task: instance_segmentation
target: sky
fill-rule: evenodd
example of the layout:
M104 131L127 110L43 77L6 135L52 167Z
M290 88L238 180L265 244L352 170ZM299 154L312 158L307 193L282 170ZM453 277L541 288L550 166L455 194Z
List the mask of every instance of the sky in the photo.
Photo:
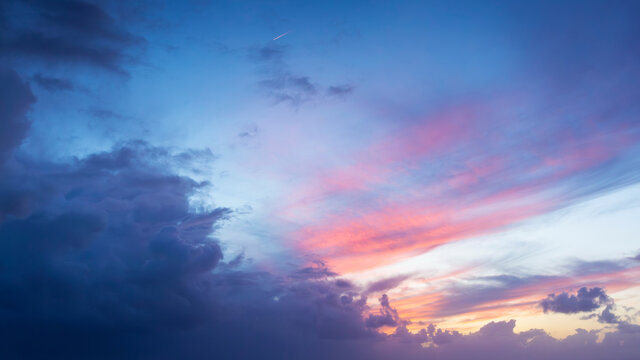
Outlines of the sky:
M157 1L5 0L0 5L0 357L4 359L328 359L493 359L498 352L506 359L640 359L640 63L640 4L636 1Z

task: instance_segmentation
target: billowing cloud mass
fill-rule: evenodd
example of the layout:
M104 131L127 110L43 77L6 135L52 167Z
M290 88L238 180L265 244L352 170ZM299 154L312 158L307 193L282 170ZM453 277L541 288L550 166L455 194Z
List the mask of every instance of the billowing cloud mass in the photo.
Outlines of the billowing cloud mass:
M5 163L1 182L0 265L2 272L0 279L0 309L3 358L111 358L136 354L144 358L175 357L184 353L232 356L266 347L277 354L278 343L273 341L273 327L292 334L299 328L316 337L361 338L376 335L365 328L360 315L365 308L363 300L355 300L350 288L324 280L328 274L317 275L311 270L300 271L291 281L266 273L246 273L232 270L216 273L223 256L220 246L210 234L231 212L223 207L196 211L190 207L189 197L209 185L173 174L167 168L187 165L186 160L200 153L174 153L137 141L65 163L39 163L37 170L29 160ZM16 86L27 94L29 88L12 73L3 79L3 87ZM239 345L245 337L258 336L256 347L249 349ZM16 145L24 134L23 130L12 134ZM3 117L3 124L14 119ZM211 337L213 344L202 339ZM227 349L218 347L227 342Z

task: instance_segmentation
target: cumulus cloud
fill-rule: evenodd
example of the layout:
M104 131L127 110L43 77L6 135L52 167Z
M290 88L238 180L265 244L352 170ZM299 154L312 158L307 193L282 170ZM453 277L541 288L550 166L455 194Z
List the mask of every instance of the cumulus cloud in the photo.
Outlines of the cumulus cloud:
M540 304L544 312L553 312L569 314L583 312L589 312L599 308L603 305L610 304L611 300L602 288L597 287L591 288L581 287L575 295L571 295L567 292L563 292L557 295L555 294L551 294L541 301Z

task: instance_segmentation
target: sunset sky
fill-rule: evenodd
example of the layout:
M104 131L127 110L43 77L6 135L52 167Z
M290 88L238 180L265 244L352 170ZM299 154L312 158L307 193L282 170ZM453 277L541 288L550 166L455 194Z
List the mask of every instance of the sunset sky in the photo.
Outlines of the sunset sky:
M0 6L0 357L4 359L443 359L493 359L499 351L508 359L639 359L640 347L640 1L144 1L6 0Z

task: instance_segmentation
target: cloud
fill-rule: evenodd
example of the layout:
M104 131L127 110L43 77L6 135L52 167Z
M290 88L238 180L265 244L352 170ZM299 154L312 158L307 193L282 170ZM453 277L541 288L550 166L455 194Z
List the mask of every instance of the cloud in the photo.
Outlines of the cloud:
M367 287L365 293L369 294L370 293L386 291L390 290L400 285L404 281L408 279L411 275L400 275L394 277L386 278L370 283Z
M386 327L396 326L400 324L400 319L398 313L395 309L390 306L389 300L387 295L383 294L379 300L381 306L377 314L371 314L366 318L365 323L368 328L372 328L376 329L378 328L388 326Z
M84 337L92 338L98 354L107 348L109 340L101 341L100 336L114 337L119 331L146 331L158 327L190 327L207 318L212 310L207 303L208 285L207 273L216 267L223 256L219 244L209 236L213 228L228 215L229 209L218 208L197 212L190 210L188 195L208 185L164 172L153 160L162 150L142 144L131 144L108 152L91 155L68 164L48 164L27 175L28 163L16 168L2 180L2 191L20 195L25 205L20 213L9 211L0 225L0 245L3 274L0 280L3 325L0 330L4 334L12 333L11 339L18 343L31 334L40 345L29 350L10 348L8 354L22 353L36 357L52 350L53 356L90 350L79 350L75 341ZM0 208L12 210L4 202Z
M120 114L112 110L106 109L91 109L86 112L93 116L102 120L107 120L111 119L116 120L129 120L133 119L131 117Z
M603 310L600 314L592 314L587 318L597 318L598 322L606 324L616 325L619 331L625 333L635 333L640 332L640 325L633 324L631 321L634 319L634 316L622 315L617 314L614 312L617 307L612 299ZM627 313L634 310L633 308L622 307Z
M69 80L46 76L41 74L37 74L32 77L32 79L37 85L50 92L65 91L73 90L73 83Z
M563 292L567 289L572 289L584 286L588 289L593 284L612 286L622 289L633 287L633 283L629 283L624 279L635 278L638 268L625 257L617 260L597 261L593 262L594 268L602 272L586 271L589 263L581 261L567 267L567 273L563 276L555 276L532 274L521 276L505 275L483 276L467 276L463 279L446 279L445 285L433 291L404 298L401 313L409 312L414 313L418 312L422 314L420 320L426 320L462 314L475 317L492 316L497 311L511 311L515 310L528 311L533 307L541 307L541 302L550 298L543 295L548 294L550 290ZM613 304L613 300L609 298L602 306ZM429 306L425 309L423 305L428 298ZM531 301L534 297L544 298L539 301ZM556 295L560 302L564 296ZM595 318L597 314L591 314L590 317ZM611 264L606 267L602 264Z
M261 87L266 90L269 96L273 97L276 103L287 102L293 105L297 105L310 100L317 94L317 89L307 76L297 76L287 72L274 74L270 78L257 82Z
M184 356L192 358L250 358L262 353L269 358L282 358L284 354L305 354L311 342L317 344L325 339L372 339L380 335L365 326L363 314L367 309L366 298L354 292L349 283L338 279L321 261L283 276L257 271L237 271L241 258L232 260L233 266L220 266L224 253L213 233L231 213L223 207L192 207L190 197L208 191L210 184L175 174L203 156L210 161L212 155L207 151L174 152L138 141L119 145L110 150L63 162L53 162L25 157L1 165L0 196L0 332L3 340L0 357L33 359L52 358L80 359L84 358L103 359L132 356L145 359ZM29 123L23 117L33 99L27 87L14 72L5 72L1 86L16 95L6 107L9 121L23 121L20 131L8 132L12 144L18 144L25 136ZM329 355L318 346L318 354Z
M247 358L266 352L270 358L278 358L283 345L301 355L307 342L325 339L364 339L379 336L364 325L363 312L367 309L366 299L353 291L347 282L328 280L336 276L320 262L282 277L270 273L236 271L234 267L220 267L223 255L220 244L211 234L231 212L223 207L195 211L189 204L190 195L207 188L208 184L173 174L168 169L185 165L185 157L140 142L127 144L66 163L39 164L36 168L21 162L7 172L0 185L5 193L22 194L23 210L4 214L0 227L0 290L0 332L9 345L0 350L2 357L45 358L112 358L137 354L143 358L174 357L184 353L199 358L219 355L223 358ZM250 349L239 345L248 339L256 339ZM32 341L38 344L27 348L23 345ZM299 350L288 341L301 343ZM2 199L1 209L8 208Z
M554 311L564 313L572 313L592 311L597 309L602 305L606 305L600 314L594 313L580 318L584 320L596 318L598 322L605 324L616 325L617 329L622 333L633 333L640 332L640 326L635 324L631 323L634 317L626 315L621 316L615 313L616 305L613 299L606 295L603 289L599 288L590 288L592 289L581 288L576 295L567 296L566 291L553 298L553 302L557 302L560 304L546 304L545 301L549 300L552 295L540 303L547 313L545 306L558 307L564 311ZM634 308L623 307L626 312L634 311Z
M22 211L5 214L0 224L0 332L6 345L0 351L2 358L45 359L106 359L124 357L159 359L183 356L194 359L216 358L311 359L390 358L417 359L434 357L447 360L490 357L499 352L509 358L548 359L584 354L586 359L602 358L621 359L637 357L639 339L632 324L606 335L603 343L596 342L597 334L583 331L559 342L540 330L514 334L515 321L489 323L477 332L466 335L432 325L416 333L410 333L385 294L379 298L381 309L370 314L365 297L320 261L285 275L220 266L224 256L214 233L230 212L223 207L199 211L189 207L189 195L209 185L170 172L199 153L186 157L138 141L64 163L40 163L37 168L24 159L5 171L0 187L25 198ZM374 330L384 326L397 328L391 336Z
M310 76L299 74L291 70L290 66L286 61L287 54L290 50L290 47L272 42L264 46L251 48L248 53L249 60L261 65L263 71L266 75L265 79L258 81L259 87L270 97L277 103L285 102L293 106L298 106L303 103L316 99L320 94L325 93L329 96L344 97L350 94L354 89L349 85L330 86L324 90L322 86L313 81Z
M315 261L312 266L308 266L295 271L290 275L293 277L299 279L321 279L329 277L337 276L338 274L332 271L328 268L324 262L320 261Z
M579 116L587 124L592 117L601 130L594 131L576 121L568 122L557 121L557 115L535 103L509 99L498 100L501 96L482 96L472 101L465 100L454 106L447 106L416 119L416 124L403 127L363 146L348 154L348 160L310 175L297 189L299 196L287 205L296 207L296 211L314 211L318 220L309 222L294 231L292 237L302 236L304 248L332 260L330 264L341 271L359 271L426 252L444 244L491 232L520 222L533 216L569 206L593 196L638 182L638 174L632 170L637 164L638 125L620 109L611 110L621 114L604 117L600 115L610 105L609 100L590 102ZM526 136L533 124L528 121L510 122L520 104L539 117L536 135ZM408 185L425 191L409 196L399 190ZM483 137L476 134L487 132L491 138L507 140L487 144ZM566 196L553 198L549 193L563 190ZM559 108L567 117L573 119L574 115ZM437 192L430 192L431 188L443 188ZM325 216L337 212L340 216Z
M267 45L255 48L250 49L249 54L249 58L255 62L270 63L278 63L281 65L283 65L285 55L289 48L287 46L270 42Z
M398 327L395 333L390 336L392 340L381 346L376 347L378 358L383 358L420 359L436 358L447 360L480 359L495 359L497 353L501 358L508 359L524 358L529 359L568 359L577 357L583 359L631 359L639 355L640 336L632 332L610 332L602 334L603 340L599 342L599 332L577 329L575 333L562 340L555 339L541 329L533 329L517 333L514 331L516 324L515 320L490 322L477 331L467 334L441 329L433 325L414 334L409 332L403 327Z
M21 143L27 132L30 126L30 122L27 116L28 109L36 100L29 86L12 70L0 68L0 165L4 161L12 150Z
M563 292L557 295L555 294L551 294L541 301L540 304L544 312L555 312L568 314L582 312L590 312L604 305L611 303L611 299L608 297L603 289L598 287L591 288L581 287L575 295L571 295L566 292Z
M611 324L615 324L619 322L618 316L613 313L612 311L614 307L614 305L610 304L612 305L607 305L600 315L598 315L598 321L604 323Z
M143 38L126 31L100 4L81 1L68 0L55 2L35 0L9 2L4 10L7 29L0 36L0 52L5 57L20 59L34 59L49 64L58 64L79 63L116 72L122 74L127 74L124 65L136 62L136 57L129 51L140 47L146 42Z
M351 94L354 90L352 86L350 85L339 85L335 86L332 86L328 87L326 91L329 96L344 97Z

